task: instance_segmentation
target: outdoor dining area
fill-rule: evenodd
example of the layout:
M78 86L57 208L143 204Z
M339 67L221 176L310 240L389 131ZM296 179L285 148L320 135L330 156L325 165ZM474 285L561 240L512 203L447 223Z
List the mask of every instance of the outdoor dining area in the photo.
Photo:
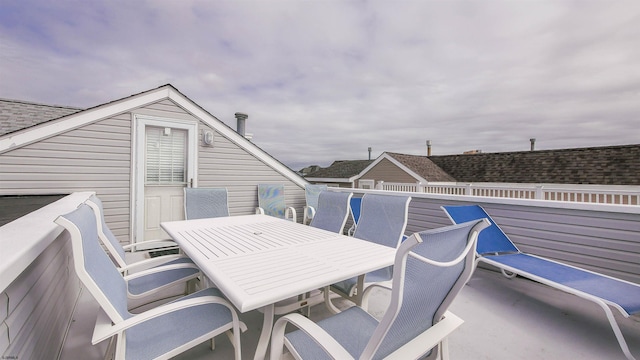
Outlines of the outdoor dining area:
M125 251L105 224L101 200L94 194L75 210L55 220L71 234L75 271L100 308L91 341L100 344L110 358L191 358L224 353L223 358L289 358L304 359L337 358L493 358L467 346L451 346L456 331L472 338L480 336L461 326L471 308L481 305L488 285L510 291L510 295L541 309L539 294L552 298L562 314L566 296L578 304L585 299L599 305L620 347L610 357L635 359L624 335L632 326L631 347L637 345L640 326L627 318L640 312L640 285L519 251L490 216L478 205L442 206L453 224L406 235L411 195L368 193L356 198L350 191L332 191L325 186L308 186L302 223L298 223L295 209L286 207L283 186L268 184L258 185L258 207L255 215L230 216L226 188L184 188L185 220L161 223L180 252L146 259L139 264L127 264ZM503 332L520 320L491 312L478 332ZM178 285L185 293L164 302L143 301ZM523 338L539 336L533 330L517 326ZM478 260L487 263L500 272L476 268ZM504 358L540 358L536 352ZM554 316L548 309L534 317ZM547 353L555 359L552 344ZM501 339L513 334L494 334ZM537 288L533 297L527 287ZM465 355L452 356L464 348ZM226 333L229 339L217 336Z
M301 215L286 205L283 186L276 184L260 184L255 214L230 215L227 188L184 188L184 220L162 222L162 226L174 244L151 256L138 244L122 245L106 224L102 200L93 192L75 193L67 199L66 211L49 210L73 249L70 264L83 289L74 310L73 319L58 359L134 358L311 359L325 358L556 359L578 357L585 359L635 359L640 353L640 286L634 282L520 250L500 225L501 212L475 204L427 199L441 206L426 205L425 198L407 193L380 191L357 191L308 185L306 204ZM435 210L445 222L416 230L415 219Z

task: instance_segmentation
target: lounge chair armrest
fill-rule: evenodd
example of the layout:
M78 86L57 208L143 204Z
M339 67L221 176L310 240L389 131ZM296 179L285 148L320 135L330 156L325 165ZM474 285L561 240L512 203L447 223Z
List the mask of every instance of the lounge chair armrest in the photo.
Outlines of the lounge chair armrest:
M157 267L172 261L180 259L187 258L187 256L183 254L178 254L174 255L169 255L146 259L136 262L120 268L120 272L127 273L135 272L137 268L147 269L153 267Z
M104 324L96 324L92 340L92 344L96 344L109 338L131 327L160 316L176 311L191 307L209 304L220 304L230 309L234 323L239 324L241 330L246 332L246 325L238 319L236 311L230 303L226 300L216 296L207 295L184 300L180 300L157 307L136 315L114 325L108 326ZM99 315L98 320L104 323L104 316Z
M285 219L289 219L290 218L292 222L297 222L297 218L296 211L293 207L287 207L287 209L285 211Z
M152 274L173 270L180 269L195 269L200 270L194 263L178 263L175 264L160 266L148 269L124 276L125 281L127 281Z
M271 354L270 359L281 359L284 342L284 334L287 323L290 323L306 333L314 339L318 345L324 349L333 359L354 359L338 342L315 323L302 315L296 313L292 313L282 317L276 321L272 332L271 349Z
M424 355L424 349L435 348L438 344L443 342L446 338L464 322L463 320L452 313L448 311L443 315L443 319L418 336L395 351L386 357L387 360L395 359L400 360L414 358L418 358ZM444 343L443 346L440 350L446 352Z
M260 207L257 207L256 210L256 214L264 215L264 209Z

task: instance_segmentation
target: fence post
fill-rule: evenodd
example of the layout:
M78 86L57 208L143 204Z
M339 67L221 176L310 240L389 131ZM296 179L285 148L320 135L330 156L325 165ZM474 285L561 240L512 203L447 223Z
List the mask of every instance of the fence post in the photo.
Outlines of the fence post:
M536 185L535 196L536 199L544 199L543 186L541 185Z
M472 195L472 185L471 183L467 183L466 185L465 183L465 195L470 196Z
M380 182L379 180L375 187L376 190L383 190L383 185L384 181L381 180Z
M416 187L416 192L421 193L425 192L424 191L424 188L422 184L422 182L418 181L417 180Z

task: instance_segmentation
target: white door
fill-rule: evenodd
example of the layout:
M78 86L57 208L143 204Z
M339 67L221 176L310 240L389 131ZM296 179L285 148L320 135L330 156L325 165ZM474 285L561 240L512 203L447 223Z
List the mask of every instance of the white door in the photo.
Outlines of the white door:
M160 228L160 223L164 221L184 220L184 210L183 187L191 186L195 173L195 159L196 127L195 123L186 123L172 120L142 117L137 117L137 170L136 218L135 225L136 242L171 238Z

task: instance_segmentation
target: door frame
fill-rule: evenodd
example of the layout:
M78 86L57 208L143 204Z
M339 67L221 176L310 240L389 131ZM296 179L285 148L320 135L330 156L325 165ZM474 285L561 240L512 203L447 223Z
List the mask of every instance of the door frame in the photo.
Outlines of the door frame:
M132 243L137 243L143 241L144 236L143 227L141 221L144 221L145 154L146 130L147 126L167 127L187 130L187 183L192 182L193 186L196 186L197 172L198 124L197 120L189 120L169 118L138 114L133 114L132 155L132 166L133 174L131 184L130 231Z

